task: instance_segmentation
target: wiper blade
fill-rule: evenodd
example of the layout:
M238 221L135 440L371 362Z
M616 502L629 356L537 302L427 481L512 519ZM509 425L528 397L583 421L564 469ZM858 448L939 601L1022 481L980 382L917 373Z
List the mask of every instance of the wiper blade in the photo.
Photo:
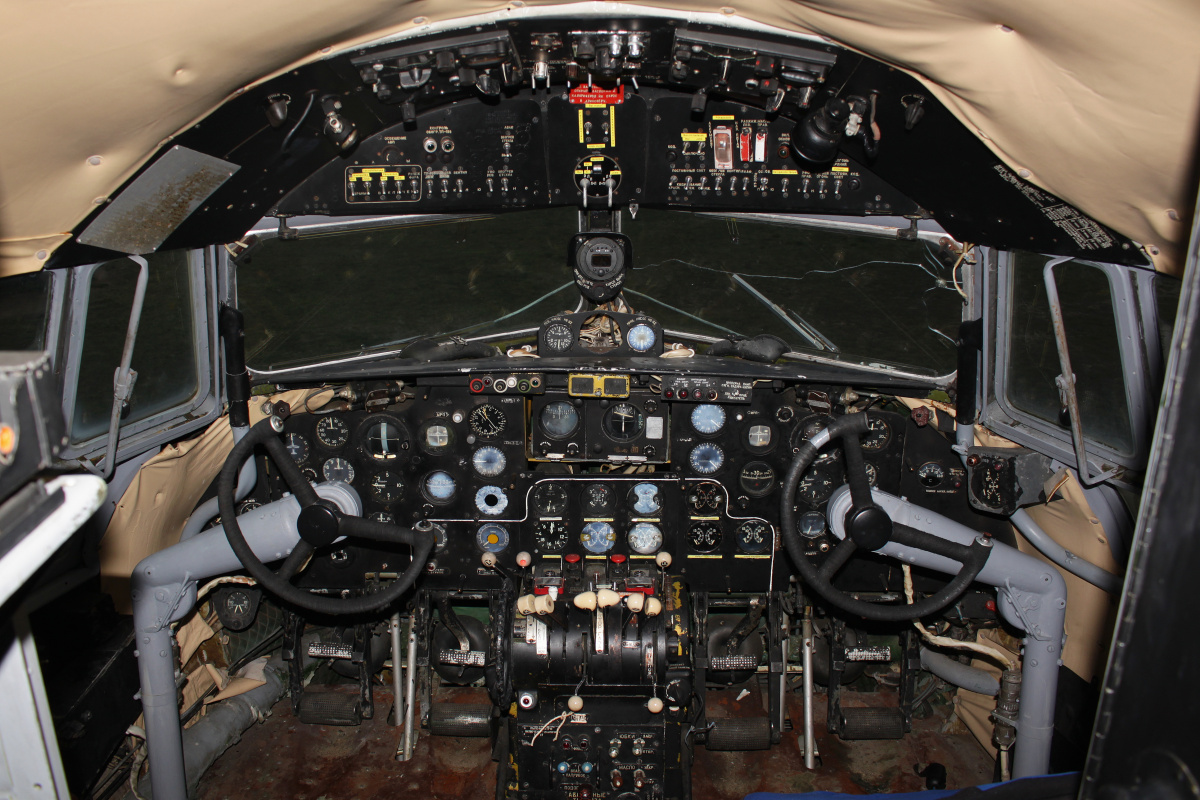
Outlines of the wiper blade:
M421 339L407 346L398 354L398 358L415 360L426 363L481 358L499 357L501 353L497 347L483 342L465 340L458 337L451 337L450 339L439 341L435 339Z
M838 353L839 349L834 343L798 315L783 308L771 300L751 285L737 273L731 273L732 279L814 347L819 350L824 350L834 353Z

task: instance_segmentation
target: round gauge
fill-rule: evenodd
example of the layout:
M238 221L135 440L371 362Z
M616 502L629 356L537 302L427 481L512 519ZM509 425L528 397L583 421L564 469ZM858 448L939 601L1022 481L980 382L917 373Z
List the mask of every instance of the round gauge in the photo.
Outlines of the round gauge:
M705 442L694 447L689 456L689 464L696 473L707 475L715 473L722 467L724 460L724 454L721 448L714 443Z
M315 469L311 467L303 467L301 472L305 479L314 484L318 482L318 475Z
M577 410L571 403L564 401L556 401L548 404L541 411L539 417L540 426L545 434L552 438L561 439L572 435L579 426L579 415Z
M554 321L547 326L543 340L546 347L553 352L560 353L569 349L574 341L573 333L571 325L564 321Z
M378 502L388 504L400 500L404 491L404 484L399 474L390 470L383 470L373 476L370 483L370 490L372 495Z
M476 507L482 514L497 516L503 513L508 504L508 499L504 490L496 486L483 486L477 492L475 498Z
M472 463L476 472L483 477L491 478L500 475L505 470L507 463L506 457L501 450L493 446L485 446L476 450L472 457Z
M435 550L440 551L444 549L448 543L448 535L445 525L424 520L420 520L413 524L413 530L423 532L432 533L435 540Z
M567 505L567 492L561 485L554 483L542 483L534 490L534 505L539 514L543 516L560 516L565 512Z
M878 478L876 466L868 462L864 464L866 474L869 484L873 487L877 486L877 478Z
M715 434L724 426L726 419L726 413L722 407L714 404L702 404L695 407L691 414L691 425L698 432L705 435Z
M658 526L650 523L641 522L634 525L628 533L628 543L631 550L639 554L646 555L656 552L663 546L663 535Z
M932 488L940 485L945 478L945 471L941 464L934 462L928 462L920 467L917 471L918 478L925 487Z
M388 461L398 458L409 446L409 434L398 421L387 418L380 418L367 425L364 438L364 447L369 456L377 460Z
M247 629L253 622L257 608L257 604L251 595L250 591L242 587L236 587L231 589L225 594L221 603L222 607L221 619L224 626L233 631L241 631Z
M353 467L350 462L343 458L336 457L326 460L322 467L322 473L326 481L338 481L346 483L353 483L355 476L355 472Z
M448 473L444 471L436 471L431 473L424 479L423 488L428 499L435 503L442 504L450 502L456 494L457 487L454 478Z
M688 540L693 549L702 552L710 552L719 546L722 536L720 526L711 520L694 523L689 529L687 535Z
M803 537L811 540L819 537L825 533L826 529L826 520L823 514L817 511L808 511L803 514L797 519L796 526L798 531Z
M445 452L451 448L454 442L454 435L452 429L442 421L435 421L425 424L420 437L423 448L431 454L437 454Z
M768 550L773 540L771 528L765 523L759 520L747 520L738 527L736 534L738 546L744 552L754 554L761 553Z
M302 463L307 460L309 453L309 447L307 442L303 437L298 434L289 432L285 436L284 443L287 450L292 459L298 464Z
M775 445L774 431L771 425L759 422L748 426L745 431L745 446L753 452L764 453L770 451Z
M341 418L332 416L323 416L316 426L316 439L323 445L330 448L340 448L347 443L349 436L349 428Z
M745 465L739 474L739 484L744 492L753 497L763 497L767 495L774 489L776 482L776 474L773 468L765 462L755 461Z
M635 438L642 432L645 423L643 414L636 406L627 402L618 402L609 407L603 418L603 430L611 438L618 441L626 441Z
M479 437L489 439L497 437L505 430L507 419L503 411L492 404L484 404L476 407L469 413L468 420L470 429Z
M643 323L639 323L630 328L627 333L627 342L632 349L638 352L645 352L649 350L654 346L656 339L656 335L652 327Z
M824 415L812 415L800 421L795 430L792 440L793 453L798 451L800 446L825 428L833 421L832 417ZM827 445L818 451L815 462L834 460L840 457L840 450L837 446Z
M606 522L593 522L585 524L581 532L580 541L584 548L593 553L600 554L608 552L613 546L616 540L616 534L612 525Z
M651 483L638 483L630 490L629 501L635 513L642 515L649 515L657 513L661 508L661 500L658 487Z
M613 491L607 485L594 483L586 486L583 492L582 499L585 516L599 516L611 512L614 504L614 498Z
M385 512L377 512L369 515L368 519L385 524L395 524L395 518L391 513Z
M476 533L477 545L486 552L497 553L501 552L507 548L510 538L508 530L503 526L496 523L487 523L480 526Z
M250 511L261 507L261 503L254 499L247 499L238 506L238 514L244 514Z
M724 492L722 487L715 483L694 483L687 492L686 500L689 507L695 514L709 514L717 511L724 500Z
M802 478L798 486L796 496L811 506L816 506L825 502L830 496L840 483L837 465L825 463L818 463L811 467Z
M891 428L885 420L877 417L871 417L867 433L861 438L861 445L864 450L871 451L878 451L884 449L891 441Z
M557 552L565 548L568 540L568 529L567 524L559 521L542 521L537 524L534 531L534 538L537 548L543 552Z

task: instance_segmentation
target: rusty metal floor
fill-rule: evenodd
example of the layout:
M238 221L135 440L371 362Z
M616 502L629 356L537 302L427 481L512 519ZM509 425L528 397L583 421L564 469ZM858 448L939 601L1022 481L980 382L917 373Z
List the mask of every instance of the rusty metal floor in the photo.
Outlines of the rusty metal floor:
M496 764L491 760L488 740L419 735L415 758L405 764L394 759L400 730L387 724L391 694L380 687L376 695L376 717L359 727L330 727L301 724L286 701L278 704L265 722L246 731L241 742L222 756L202 779L197 800L325 800L398 796L464 800L492 800L495 796ZM977 741L952 721L950 704L934 704L931 715L914 721L914 731L902 740L845 742L825 732L825 695L817 694L817 744L822 764L812 772L805 771L795 732L786 734L781 744L762 752L712 752L697 747L693 771L694 800L732 800L756 791L791 792L826 790L858 794L922 790L925 780L914 773L914 766L937 762L947 767L949 789L991 781L994 762ZM709 716L740 716L761 713L756 691L737 701L738 689L708 692ZM874 705L894 699L894 693L843 693L843 705ZM791 694L788 709L798 729L803 713L800 695ZM472 701L472 690L452 690L445 700Z

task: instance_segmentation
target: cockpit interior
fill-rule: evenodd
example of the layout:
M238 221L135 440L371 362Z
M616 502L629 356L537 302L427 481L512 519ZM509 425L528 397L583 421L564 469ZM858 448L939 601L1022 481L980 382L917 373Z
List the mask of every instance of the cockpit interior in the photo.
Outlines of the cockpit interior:
M161 106L172 131L130 130L144 149L56 235L30 236L10 208L0 270L0 456L0 565L21 556L2 598L26 679L27 723L0 721L13 797L150 798L416 796L521 800L649 800L954 789L1068 773L1045 797L1103 797L1100 698L1148 478L1182 283L1186 230L1130 213L1053 134L1033 168L1010 138L1038 126L948 79L945 60L920 71L920 45L898 32L894 50L769 11L814 5L778 1L759 9L520 3L442 14L409 2L402 25L363 21L327 47L300 49L308 16L269 58L271 34L254 39L253 79L215 81L220 101ZM14 204L39 189L10 163ZM886 11L864 26L886 42Z

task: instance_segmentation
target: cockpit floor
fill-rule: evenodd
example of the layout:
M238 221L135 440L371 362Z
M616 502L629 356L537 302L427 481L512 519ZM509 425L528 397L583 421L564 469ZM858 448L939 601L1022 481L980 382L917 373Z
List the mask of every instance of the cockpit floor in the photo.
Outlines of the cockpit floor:
M300 724L286 701L278 704L265 722L252 728L210 768L199 786L198 800L220 800L253 797L257 800L309 800L398 796L471 800L490 800L495 797L496 764L491 760L488 739L439 737L421 731L412 761L399 763L394 757L402 730L387 724L392 695L381 688L376 691L376 716L356 728ZM994 763L977 741L952 719L950 704L934 704L928 716L914 720L914 732L900 740L844 742L825 731L825 695L818 693L815 717L820 762L816 771L805 771L795 731L785 734L782 743L764 752L713 752L697 747L692 779L694 800L732 800L756 791L777 792L835 791L859 794L926 789L924 779L915 774L913 766L939 762L947 768L949 789L991 781ZM740 688L708 692L709 717L760 715L758 691L737 699ZM844 706L864 706L894 703L894 693L842 692ZM455 689L438 695L439 701L478 702L473 689ZM801 695L793 692L788 699L788 711L798 732L802 720Z

